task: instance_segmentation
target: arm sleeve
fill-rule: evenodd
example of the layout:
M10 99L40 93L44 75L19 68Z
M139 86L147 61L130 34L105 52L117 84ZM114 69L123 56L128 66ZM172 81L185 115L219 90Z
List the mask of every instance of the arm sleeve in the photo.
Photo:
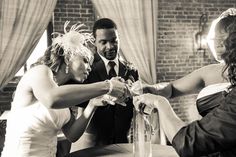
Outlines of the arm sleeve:
M193 157L205 155L217 152L223 152L231 149L236 143L236 98L235 100L236 94L236 89L233 89L225 98L225 99L220 102L220 106L215 109L200 120L192 123L180 129L175 136L172 141L173 146L181 157Z

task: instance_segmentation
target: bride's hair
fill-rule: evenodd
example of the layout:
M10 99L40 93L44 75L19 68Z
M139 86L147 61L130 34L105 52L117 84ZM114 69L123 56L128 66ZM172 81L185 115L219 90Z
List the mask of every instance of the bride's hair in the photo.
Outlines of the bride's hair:
M64 55L61 55L65 52L64 51L62 48L58 47L56 48L58 49L52 50L52 46L48 47L43 56L38 59L35 63L30 66L33 67L37 65L47 65L53 72L57 72L60 67L64 62L65 64L65 59ZM53 51L55 52L52 52Z
M48 47L43 56L37 60L37 62L31 65L31 67L42 64L46 65L51 68L51 70L55 73L60 69L62 64L65 63L68 68L68 62L72 57L76 55L85 56L93 56L94 37L92 35L88 30L83 28L86 25L79 23L72 25L69 31L67 31L67 26L69 25L69 21L66 21L64 25L64 33L61 33L55 32L51 35L57 35L53 39L52 45Z

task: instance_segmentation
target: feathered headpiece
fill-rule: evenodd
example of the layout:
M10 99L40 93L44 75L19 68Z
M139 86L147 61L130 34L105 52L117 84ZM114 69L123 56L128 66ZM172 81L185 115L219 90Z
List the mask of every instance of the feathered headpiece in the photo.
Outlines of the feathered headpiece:
M55 32L51 35L57 35L54 39L53 37L52 46L52 51L59 51L58 47L59 48L61 48L65 51L59 55L79 55L86 56L90 54L91 56L92 52L86 47L93 45L95 40L91 33L88 33L88 30L82 29L82 27L86 26L83 24L78 24L72 25L69 31L66 30L67 27L69 23L69 21L66 21L64 25L64 34L56 32Z

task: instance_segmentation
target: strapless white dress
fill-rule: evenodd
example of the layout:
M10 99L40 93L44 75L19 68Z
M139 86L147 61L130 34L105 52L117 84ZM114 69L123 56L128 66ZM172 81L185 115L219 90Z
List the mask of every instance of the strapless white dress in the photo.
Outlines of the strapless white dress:
M25 107L14 109L14 104L12 104L12 109L9 114L7 121L6 134L5 142L2 154L2 157L56 157L57 135L61 130L62 126L68 122L70 118L70 112L68 108L64 109L48 109L39 102L32 105Z

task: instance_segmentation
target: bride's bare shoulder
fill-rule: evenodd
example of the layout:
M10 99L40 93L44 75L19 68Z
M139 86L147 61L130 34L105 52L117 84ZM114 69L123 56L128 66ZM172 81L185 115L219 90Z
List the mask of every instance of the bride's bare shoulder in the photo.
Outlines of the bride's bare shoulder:
M38 65L34 67L33 67L26 72L26 76L29 75L38 76L39 75L40 76L47 75L52 73L51 69L47 66L45 65Z
M32 82L34 80L38 80L39 78L48 77L52 77L53 75L52 71L51 70L48 66L44 65L38 65L36 66L31 68L25 73L21 79L21 82Z

